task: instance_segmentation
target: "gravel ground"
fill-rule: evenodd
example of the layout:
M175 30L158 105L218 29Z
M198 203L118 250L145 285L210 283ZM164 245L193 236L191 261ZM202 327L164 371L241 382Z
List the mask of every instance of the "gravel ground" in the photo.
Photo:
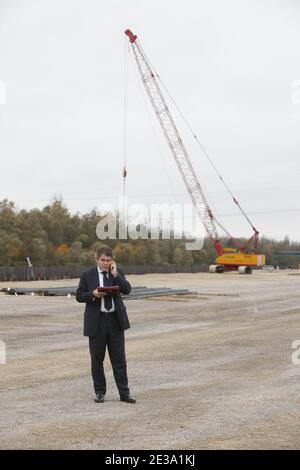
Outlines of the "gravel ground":
M108 358L105 365L108 387L106 401L103 405L94 403L87 338L82 336L82 317L83 307L72 298L60 297L0 296L0 339L6 343L7 363L0 366L0 400L1 406L0 449L270 449L295 449L300 447L300 403L299 388L300 366L292 363L292 342L300 339L299 276L291 276L291 270L269 273L255 272L250 276L228 273L223 275L202 273L186 274L127 276L133 285L176 287L190 288L194 295L186 296L126 301L132 328L126 332L128 370L131 392L137 397L137 405L120 403ZM75 285L76 279L30 283L31 286ZM1 283L0 287L11 286L28 286L28 283Z

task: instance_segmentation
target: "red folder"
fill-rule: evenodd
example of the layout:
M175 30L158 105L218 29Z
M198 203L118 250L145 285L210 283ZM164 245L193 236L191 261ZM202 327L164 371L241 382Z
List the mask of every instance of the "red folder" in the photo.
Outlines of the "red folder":
M98 287L97 290L99 292L105 292L109 294L115 294L119 292L119 286L104 286L102 287Z

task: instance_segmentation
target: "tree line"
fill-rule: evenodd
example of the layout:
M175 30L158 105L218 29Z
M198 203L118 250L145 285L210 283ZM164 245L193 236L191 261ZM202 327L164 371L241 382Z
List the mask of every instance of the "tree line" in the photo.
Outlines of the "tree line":
M52 266L75 265L88 266L94 264L94 251L100 245L109 245L114 251L114 256L119 263L125 265L141 265L164 266L178 265L187 266L215 263L215 251L209 240L205 240L204 247L200 250L186 251L185 246L186 240L181 239L159 240L146 239L128 240L98 240L96 233L96 226L103 216L99 215L96 209L84 214L71 214L61 199L56 198L42 209L17 210L14 202L5 199L0 202L0 266L16 266L26 264L26 257L30 257L31 262L36 265ZM279 251L300 250L300 243L290 241L287 236L281 241L261 237L258 251L267 255L267 264L279 264L283 267L298 266L298 257L279 257L275 254ZM227 239L221 239L224 246L231 245Z

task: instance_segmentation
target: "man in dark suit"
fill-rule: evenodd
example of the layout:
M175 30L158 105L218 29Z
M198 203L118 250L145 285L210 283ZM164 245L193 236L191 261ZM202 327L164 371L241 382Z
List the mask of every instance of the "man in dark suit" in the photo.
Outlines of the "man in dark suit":
M113 253L110 247L99 247L96 252L96 258L97 266L86 271L82 274L76 294L76 301L86 303L84 315L84 335L89 337L89 346L91 358L91 368L96 396L94 402L103 403L106 391L106 384L103 363L107 346L115 380L120 396L120 400L129 403L133 403L137 401L129 394L125 350L124 330L130 328L126 310L121 294L129 294L131 290L130 284L126 279L122 270L118 268L113 260ZM111 295L106 292L99 292L97 288L105 286L119 286L119 292Z

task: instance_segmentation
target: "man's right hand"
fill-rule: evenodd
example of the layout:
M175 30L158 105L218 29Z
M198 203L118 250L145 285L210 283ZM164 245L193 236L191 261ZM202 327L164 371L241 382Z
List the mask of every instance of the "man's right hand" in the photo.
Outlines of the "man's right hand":
M98 292L97 287L92 293L95 298L99 298L103 297L107 295L107 292Z

